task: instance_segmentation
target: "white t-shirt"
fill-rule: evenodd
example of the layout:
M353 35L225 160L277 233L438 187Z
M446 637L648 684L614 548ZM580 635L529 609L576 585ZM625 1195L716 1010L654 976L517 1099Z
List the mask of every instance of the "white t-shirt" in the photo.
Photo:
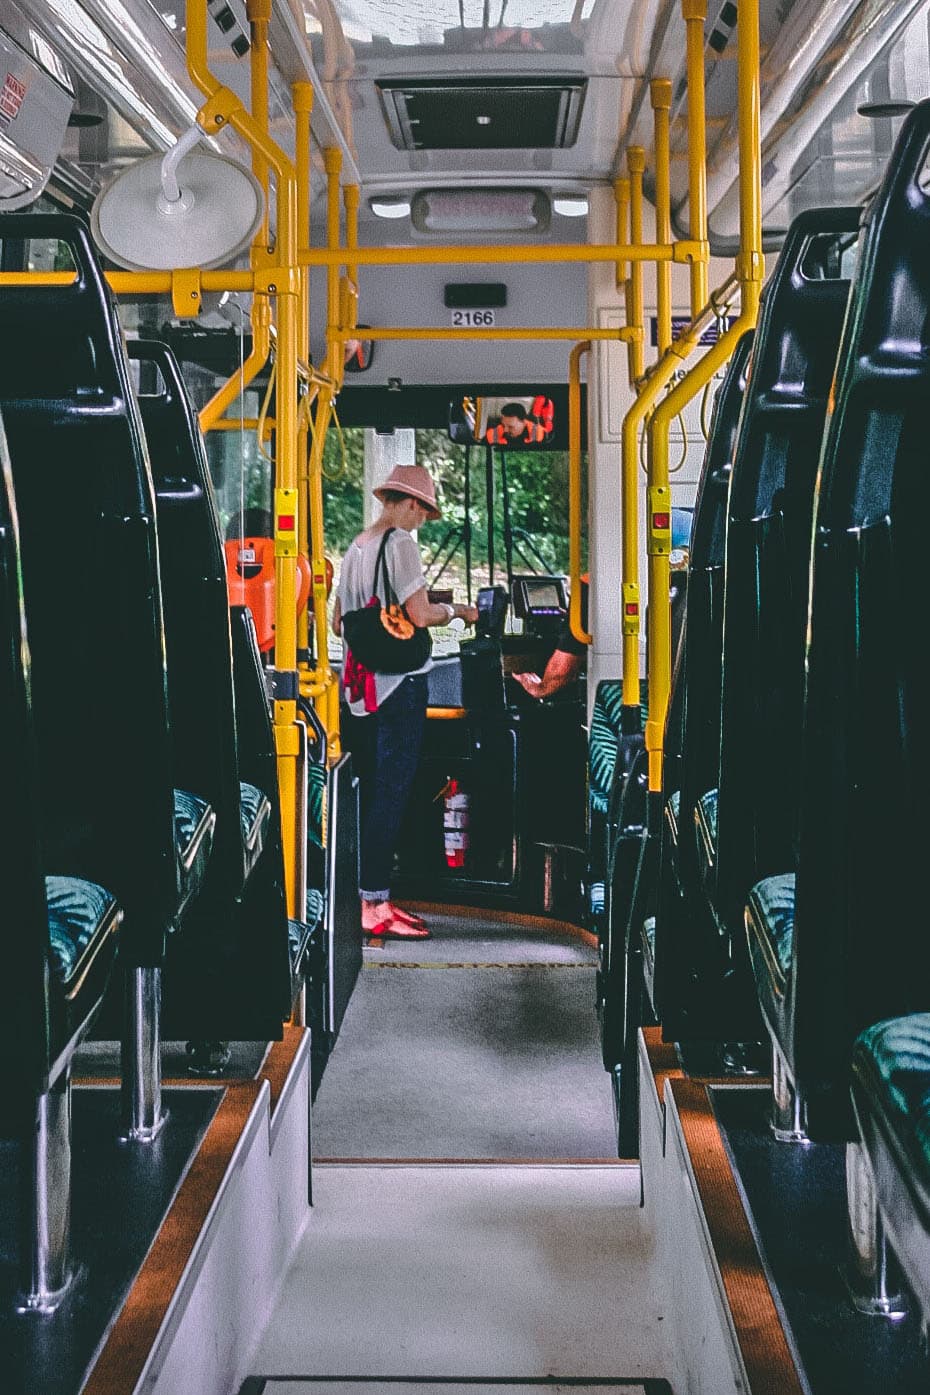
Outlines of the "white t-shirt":
M374 591L374 571L384 532L378 532L375 536L363 542L353 541L343 559L338 587L341 614L366 607ZM388 539L385 550L385 559L388 577L399 604L403 605L416 591L427 586L416 541L407 530L395 528ZM380 674L376 674L376 695L379 708L409 674ZM353 715L366 716L365 699L347 703ZM384 606L388 603L379 572L379 598ZM432 660L428 659L416 673L426 673L432 668Z

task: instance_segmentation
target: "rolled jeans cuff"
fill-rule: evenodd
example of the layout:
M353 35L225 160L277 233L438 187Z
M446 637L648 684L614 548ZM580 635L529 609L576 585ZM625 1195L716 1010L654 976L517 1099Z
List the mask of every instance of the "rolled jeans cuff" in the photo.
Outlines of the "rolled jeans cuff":
M360 889L360 896L362 900L371 903L383 903L390 899L390 889L372 891Z

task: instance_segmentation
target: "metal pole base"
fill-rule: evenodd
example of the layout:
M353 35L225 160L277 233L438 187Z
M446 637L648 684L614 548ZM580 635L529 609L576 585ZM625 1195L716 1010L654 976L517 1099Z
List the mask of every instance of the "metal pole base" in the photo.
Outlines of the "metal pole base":
M847 1258L842 1275L854 1306L861 1313L896 1321L908 1316L907 1302L898 1287L893 1256L888 1248L882 1219L878 1207L873 1177L864 1148L858 1142L848 1142L846 1151L847 1211Z
M773 1043L772 1052L772 1077L773 1101L772 1130L776 1141L784 1143L809 1143L805 1102L791 1079L780 1053Z
M121 1044L121 1110L122 1124L120 1136L122 1141L149 1144L157 1138L169 1116L162 1110L160 1038L161 972L158 967L127 968L125 983L125 1011L123 1036Z
M21 1288L16 1304L17 1312L47 1314L56 1310L75 1285L79 1273L71 1267L69 1248L71 1185L71 1083L69 1066L45 1095L37 1098L32 1134L21 1146L22 1188L20 1247Z

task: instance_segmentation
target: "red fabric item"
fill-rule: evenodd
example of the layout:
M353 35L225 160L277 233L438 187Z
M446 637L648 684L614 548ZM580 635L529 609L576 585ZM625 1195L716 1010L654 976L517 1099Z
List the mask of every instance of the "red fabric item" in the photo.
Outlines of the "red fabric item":
M377 711L376 676L355 658L350 649L346 648L344 656L342 683L350 703L364 700L366 713L373 713ZM375 595L369 600L367 608L380 605L379 599Z

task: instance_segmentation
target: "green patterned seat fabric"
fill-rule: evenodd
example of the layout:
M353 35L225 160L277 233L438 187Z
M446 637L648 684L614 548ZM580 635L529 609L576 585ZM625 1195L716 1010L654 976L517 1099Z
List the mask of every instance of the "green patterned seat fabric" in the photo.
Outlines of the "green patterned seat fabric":
M642 930L642 936L644 945L648 950L650 957L654 958L656 931L656 916L649 916L644 920Z
M314 888L308 888L306 895L306 920L302 922L291 919L288 920L288 940L292 969L299 969L311 938L321 923L324 909L324 899L322 893Z
M854 1056L859 1072L881 1096L886 1113L899 1124L901 1138L910 1137L926 1161L927 1172L930 1179L930 1012L883 1021L871 1027L859 1037L854 1049Z
M308 888L306 895L306 919L308 924L315 926L322 920L325 904L323 893L315 888Z
M591 810L606 815L616 761L622 714L622 680L605 680L598 685L592 714L589 742L589 795Z
M62 983L68 983L84 951L91 942L101 924L111 916L116 907L115 897L95 883L72 877L51 876L45 879L51 965L54 976Z
M598 881L591 884L589 896L590 912L592 917L596 917L603 916L605 909L605 882Z
M270 816L271 811L270 804L265 795L254 786L243 782L240 786L240 813L243 840L250 845L261 833Z
M791 970L794 944L795 898L796 876L792 873L766 878L755 885L750 892L746 912L746 923L755 978L758 985L767 978L777 996L784 996Z
M173 793L174 797L174 812L175 842L178 853L181 857L189 847L209 807L206 801L187 791L175 789Z
M680 790L676 790L671 795L666 803L665 809L666 821L674 843L677 844L680 819L680 811L681 797Z
M323 806L326 783L326 769L324 765L311 761L308 767L308 839L318 847L323 848Z
M713 867L716 855L718 820L718 790L715 788L705 793L699 798L694 815L699 842L699 848L707 867Z

